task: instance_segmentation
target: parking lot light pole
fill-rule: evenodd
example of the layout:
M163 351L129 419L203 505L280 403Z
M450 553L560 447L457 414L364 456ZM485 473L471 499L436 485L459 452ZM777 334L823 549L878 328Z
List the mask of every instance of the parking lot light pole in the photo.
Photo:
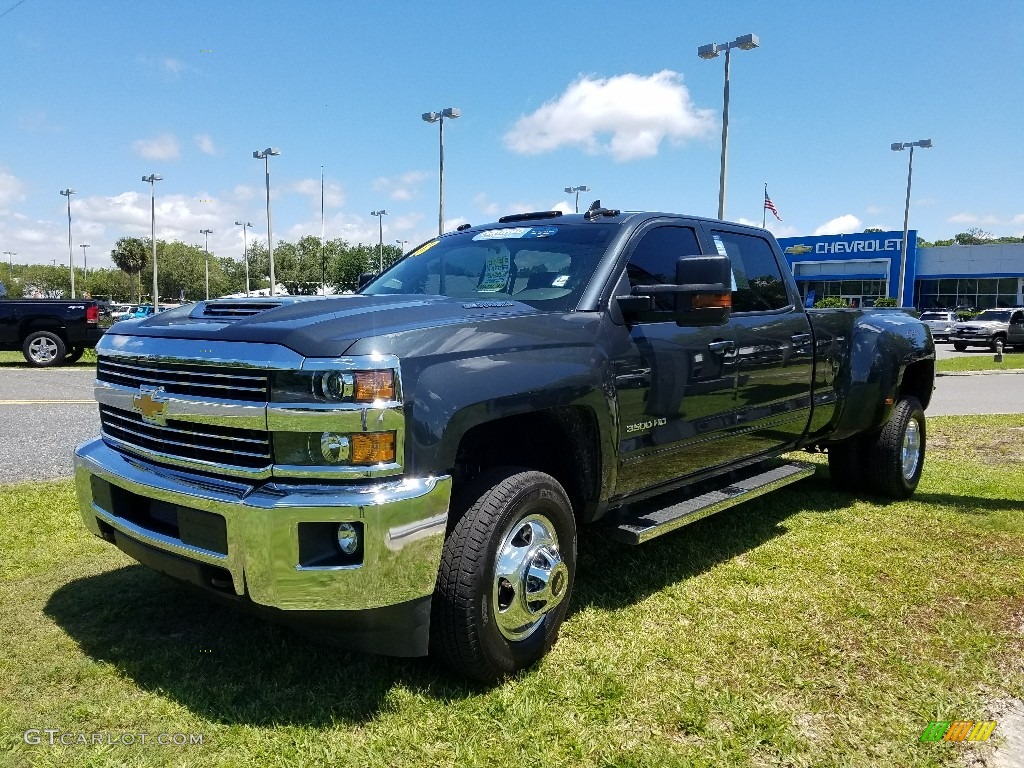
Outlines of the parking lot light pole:
M890 147L892 151L901 151L906 148L910 149L906 195L903 233L898 281L898 295L897 299L901 307L904 303L904 289L907 247L909 214L909 206L911 194L913 156L915 147L932 148L932 139L913 142L904 142L892 143Z
M247 228L251 228L253 226L250 222L236 221L235 225L243 227L243 259L245 266L246 284L246 296L250 297L250 288L249 265L247 246L247 239L246 232Z
M569 186L564 188L565 192L570 194L575 193L575 213L579 213L579 192L587 192L591 189L585 185L581 185L579 186Z
M88 292L88 274L87 249L92 246L86 242L79 245L83 250L84 277L83 279L84 283L83 294Z
M401 255L405 255L408 240L404 240L396 239L395 242L400 248Z
M5 251L4 254L9 256L9 261L10 275L9 279L12 287L13 287L14 276L13 275L13 256L18 254L17 252Z
M445 118L454 119L461 116L461 111L453 106L437 112L422 113L422 119L429 123L439 122L439 219L438 236L442 235L444 228L444 158L443 127Z
M379 269L378 274L383 273L383 245L382 226L383 216L389 213L385 210L379 210L371 211L371 215L378 217L379 223Z
M72 231L71 226L71 211L70 207L71 195L75 194L76 190L69 188L60 191L61 195L67 198L68 237L69 253L70 283L70 298L75 299L75 285L73 261Z
M759 46L759 38L754 34L741 35L729 43L703 45L698 47L698 57L709 60L717 57L721 51L725 51L725 70L723 108L723 122L718 217L721 221L725 216L728 134L731 50L737 48L743 50L750 50Z
M152 288L154 313L159 311L158 280L157 251L155 233L155 182L163 180L161 175L155 174L149 174L151 175L142 177L142 181L150 183L151 187L151 234L152 250L153 272L153 286Z
M271 215L270 188L269 161L269 157L274 156L280 156L279 148L269 147L261 151L254 151L252 156L256 159L264 159L266 170L265 174L266 188L267 225L268 237L269 273L270 279L270 296L274 296L276 291L275 284L275 265L272 238Z
M209 301L209 255L210 257L208 244L209 234L213 233L213 230L209 229L202 229L198 232L205 235L205 287L206 301Z

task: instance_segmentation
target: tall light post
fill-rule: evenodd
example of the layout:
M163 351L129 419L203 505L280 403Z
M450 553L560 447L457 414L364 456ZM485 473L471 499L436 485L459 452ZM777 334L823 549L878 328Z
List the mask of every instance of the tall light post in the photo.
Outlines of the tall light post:
M243 258L245 266L246 284L246 296L250 297L250 288L249 265L247 246L247 239L246 232L247 228L251 228L253 226L250 222L236 221L235 225L243 227Z
M378 217L379 223L379 274L383 272L383 247L382 226L383 216L388 214L387 210L380 209L382 210L371 211L371 215Z
M70 207L71 195L75 194L76 190L69 188L60 191L61 195L67 198L68 235L69 253L70 283L70 298L75 298L75 286L73 262L72 232L71 227L71 211Z
M13 256L18 254L17 252L5 251L4 254L9 256L10 277L9 278L12 288L14 279L13 274Z
M400 249L401 254L404 255L406 251L408 240L395 240L396 245L398 245Z
M455 119L461 116L461 112L458 108L450 107L437 112L422 113L422 119L429 123L439 122L439 222L438 235L443 234L444 224L444 158L443 127L445 118Z
M573 186L565 187L564 191L570 194L575 193L575 212L578 213L579 209L579 192L587 192L591 190L587 185L581 185L579 186Z
M891 151L901 151L906 148L910 149L904 220L898 283L898 300L902 306L904 302L904 284L908 233L909 207L911 192L913 156L915 147L926 148L932 148L932 139L909 142L891 143Z
M86 242L79 245L83 250L84 278L84 284L83 294L88 292L88 274L87 249L92 246Z
M198 232L205 235L205 288L206 300L209 301L209 251L208 244L209 234L213 233L213 230L209 229L202 229Z
M725 54L725 67L723 121L718 216L721 221L725 216L728 132L731 49L736 48L743 50L750 50L759 46L759 38L753 34L741 35L729 43L703 45L698 47L698 57L709 60L715 58L724 50Z
M155 174L149 174L151 175L142 177L142 181L150 183L151 187L151 235L152 251L153 273L153 284L152 288L154 312L159 311L158 278L157 251L155 233L155 182L163 180L161 175Z
M265 165L267 222L270 288L270 295L275 296L275 266L272 240L270 186L269 163L269 157L274 156L280 156L279 148L269 147L261 151L254 151L252 156L256 159L265 159Z

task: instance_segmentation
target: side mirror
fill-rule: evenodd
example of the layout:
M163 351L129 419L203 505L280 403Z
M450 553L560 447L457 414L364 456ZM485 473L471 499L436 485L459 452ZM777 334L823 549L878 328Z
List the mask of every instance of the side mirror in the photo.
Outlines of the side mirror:
M704 326L719 325L727 321L731 313L732 275L729 257L719 255L707 256L698 255L678 257L676 264L675 284L636 286L632 288L629 296L615 297L620 309L626 317L632 316L640 320L660 321L673 318L679 326ZM658 299L662 299L661 306L671 303L672 310L658 308Z
M376 273L370 272L365 272L360 274L358 279L357 286L357 290L361 291L368 284L376 277Z

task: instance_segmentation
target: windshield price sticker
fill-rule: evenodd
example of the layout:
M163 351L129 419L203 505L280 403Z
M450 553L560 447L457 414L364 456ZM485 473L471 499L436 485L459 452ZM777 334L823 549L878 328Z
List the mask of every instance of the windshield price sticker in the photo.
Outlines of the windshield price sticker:
M474 235L473 241L483 241L499 239L526 239L550 237L558 232L557 227L515 227L511 228L506 228L487 230Z
M505 288L510 275L511 257L507 250L503 248L505 253L489 257L485 264L484 276L477 288L477 292L500 292Z

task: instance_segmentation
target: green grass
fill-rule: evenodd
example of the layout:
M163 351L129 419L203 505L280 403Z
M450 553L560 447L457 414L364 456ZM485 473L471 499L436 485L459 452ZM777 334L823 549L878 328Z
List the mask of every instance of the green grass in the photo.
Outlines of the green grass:
M1024 369L1024 352L1013 351L1009 352L1004 351L1002 362L994 362L994 353L986 350L977 352L969 356L942 359L936 361L936 371L942 372L991 371L1018 369Z
M554 651L537 667L491 690L454 680L425 660L394 660L339 651L214 604L136 564L82 530L70 481L0 487L0 610L0 764L43 766L272 766L311 765L368 766L931 766L959 764L965 745L918 741L929 720L983 717L987 699L1024 695L1024 416L931 418L928 465L916 497L900 504L834 492L823 465L815 478L724 512L637 548L620 548L593 528L583 530L573 608ZM177 732L204 734L203 746L28 746L21 739L26 728L107 734Z
M33 366L29 365L21 352L11 351L0 351L0 370L22 368L32 370ZM60 367L81 368L90 368L94 369L96 366L96 353L94 349L89 348L84 351L82 357L75 364L65 364Z

